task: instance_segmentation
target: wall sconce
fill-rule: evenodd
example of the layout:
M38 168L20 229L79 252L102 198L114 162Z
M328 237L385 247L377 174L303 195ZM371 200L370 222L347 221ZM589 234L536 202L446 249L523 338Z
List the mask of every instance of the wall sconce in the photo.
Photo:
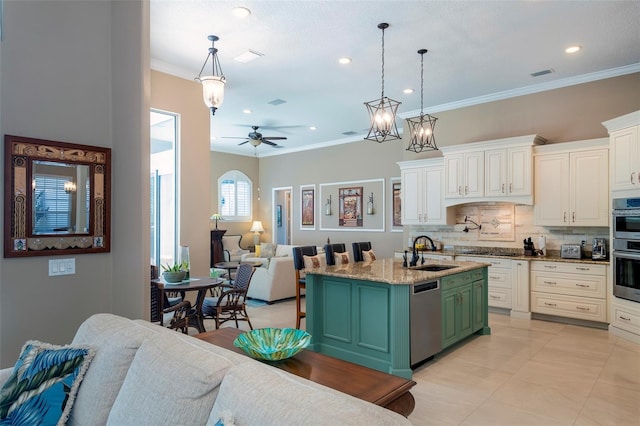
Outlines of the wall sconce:
M254 221L250 230L249 231L254 233L254 247L259 245L260 243L260 233L265 231L261 222L262 221Z
M64 183L64 190L67 194L68 193L76 192L77 188L76 183L72 181L67 181L65 182Z
M211 46L202 68L196 80L201 82L203 87L203 99L205 103L210 109L213 116L219 106L223 103L224 97L224 91L226 80L221 68L217 53L218 49L214 47L214 43L220 39L214 35L209 35L207 39L211 41ZM201 76L204 70L210 57L212 58L212 74L208 76Z
M325 206L325 215L329 216L332 214L331 207L331 195L328 196Z
M368 215L372 215L374 214L373 201L373 191L369 197L369 200L367 204L367 213Z

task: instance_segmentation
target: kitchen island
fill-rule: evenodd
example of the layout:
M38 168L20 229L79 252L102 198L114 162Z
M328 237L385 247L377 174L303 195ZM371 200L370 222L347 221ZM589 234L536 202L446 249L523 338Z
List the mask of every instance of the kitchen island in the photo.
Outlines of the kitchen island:
M429 333L430 328L437 327L441 337L440 348L443 349L473 334L490 334L488 323L487 264L475 262L431 261L418 267L433 265L432 269L451 268L432 271L404 268L400 259L382 259L371 262L360 262L337 266L325 266L306 271L306 306L307 330L312 336L309 349L408 379L412 378L411 359L411 328ZM415 286L438 280L441 293L441 316L434 323L412 324L410 306Z

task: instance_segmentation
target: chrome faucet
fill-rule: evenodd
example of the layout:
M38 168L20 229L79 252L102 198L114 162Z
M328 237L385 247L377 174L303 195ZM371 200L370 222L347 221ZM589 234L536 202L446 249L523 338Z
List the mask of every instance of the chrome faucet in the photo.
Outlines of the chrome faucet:
M430 242L431 246L431 251L436 251L436 247L434 242L433 241L429 236L425 235L421 235L421 236L416 237L413 242L413 246L412 248L413 253L412 258L409 264L409 266L416 266L419 258L417 253L416 244L418 240L424 238L428 240Z

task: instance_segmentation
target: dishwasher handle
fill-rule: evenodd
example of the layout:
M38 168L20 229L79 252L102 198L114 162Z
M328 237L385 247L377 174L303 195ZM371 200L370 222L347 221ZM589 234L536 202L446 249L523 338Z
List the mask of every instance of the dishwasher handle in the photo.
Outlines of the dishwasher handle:
M430 291L437 290L439 289L439 282L437 279L436 281L432 281L413 285L412 292L414 295Z

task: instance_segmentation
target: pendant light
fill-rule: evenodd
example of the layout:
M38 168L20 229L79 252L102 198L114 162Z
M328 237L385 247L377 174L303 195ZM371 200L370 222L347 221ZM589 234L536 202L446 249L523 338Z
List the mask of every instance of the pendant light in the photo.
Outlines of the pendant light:
M203 88L203 96L204 102L211 110L213 116L215 112L219 106L220 107L224 99L224 90L226 81L221 68L217 53L219 51L214 46L215 41L220 39L214 35L209 35L207 39L211 41L211 46L208 50L208 54L201 70L196 80L201 81ZM210 57L212 58L212 74L209 76L201 76Z
M382 30L382 85L381 98L370 102L365 102L371 122L371 126L368 135L364 138L367 140L372 140L380 143L393 140L400 139L400 137L396 123L396 116L398 107L401 103L384 96L384 30L389 27L389 23L379 23L378 28Z
M437 118L423 112L424 78L424 54L429 51L426 49L421 49L416 52L421 55L421 105L420 116L412 118L407 120L410 130L410 143L406 150L418 153L423 151L438 150L434 136L434 129Z

